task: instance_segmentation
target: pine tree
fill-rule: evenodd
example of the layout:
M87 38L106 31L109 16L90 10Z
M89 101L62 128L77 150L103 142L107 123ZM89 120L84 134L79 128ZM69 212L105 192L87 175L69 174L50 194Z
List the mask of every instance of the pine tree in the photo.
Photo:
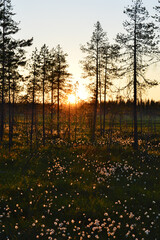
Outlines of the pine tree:
M100 69L101 67L100 62L103 46L106 41L106 34L103 30L99 21L94 25L95 29L92 35L90 42L87 42L86 46L82 46L81 49L87 56L86 56L84 61L82 61L84 71L86 75L85 76L85 77L89 77L93 79L93 77L95 78L93 91L94 109L93 123L92 134L92 142L96 141L95 140L96 123L97 115L98 101L99 83L100 83L99 79L100 73Z
M153 86L157 82L148 80L145 76L145 71L150 64L152 63L153 57L152 53L156 50L155 30L156 28L153 22L150 21L148 12L144 6L141 0L132 0L133 5L126 7L124 12L129 18L129 20L126 20L123 24L125 31L126 29L126 34L117 34L117 41L120 45L124 52L122 52L123 59L122 59L125 71L125 73L132 75L132 81L128 85L133 85L134 97L134 115L133 113L134 119L134 149L138 149L138 141L137 118L137 88L142 87Z
M160 23L160 5L160 0L158 0L158 3L159 5L155 6L155 8L153 8L157 11L156 12L154 17L157 22Z
M55 49L53 48L50 52L49 68L49 82L50 86L49 86L51 94L51 137L53 134L53 116L54 100L54 95L56 76L56 68L55 53Z
M105 131L106 113L106 101L107 89L111 89L110 88L113 84L112 85L112 80L116 78L118 75L118 69L117 65L119 54L119 50L120 50L118 45L116 44L109 44L107 41L103 47L103 51L102 53L103 59L104 77L103 91L104 95L104 99L103 116L103 130L102 134L104 138Z
M25 52L24 48L30 46L32 43L32 39L26 40L20 40L10 39L9 43L8 44L8 50L6 53L7 70L6 75L7 76L6 83L9 97L8 101L9 105L9 150L12 144L13 133L14 123L14 104L15 94L16 94L21 90L20 83L21 81L19 80L23 78L23 77L20 73L19 75L18 68L19 66L24 67L26 63ZM11 102L11 91L13 96L12 104Z
M32 43L32 39L27 40L16 40L12 37L19 31L18 24L13 19L14 14L12 9L11 0L1 0L0 3L0 67L0 76L1 82L0 80L1 94L1 113L0 136L0 140L3 140L4 130L4 121L5 117L4 106L7 94L5 93L8 93L9 108L9 147L10 147L12 139L13 131L13 123L11 123L11 90L14 91L14 87L12 88L11 86L15 86L15 76L19 74L15 73L18 72L18 66L26 64L25 63L25 54L24 47L30 46ZM14 109L14 105L13 103L13 107Z
M6 54L8 51L8 46L11 36L18 32L18 24L14 21L12 19L13 16L11 2L10 0L1 0L0 3L0 62L1 68L0 68L1 88L1 117L0 134L0 138L1 142L3 140L4 130L4 115L5 115L4 111L5 95L6 88L7 70L7 63Z
M31 59L29 63L29 67L30 73L28 81L27 90L29 97L30 95L32 106L31 122L30 139L30 147L32 151L33 130L33 128L36 123L35 115L36 109L35 110L36 97L37 93L40 89L40 78L39 80L40 74L40 61L39 56L40 58L37 48L32 52L32 56Z
M67 54L63 52L63 51L59 44L55 50L55 59L56 65L55 72L56 76L55 81L55 88L57 92L57 137L60 137L60 101L63 95L63 94L69 85L69 78L71 75L68 71L67 69L68 67L67 61L66 60Z
M49 61L49 51L48 47L44 44L41 48L40 53L41 69L41 80L42 86L41 84L42 90L42 94L43 94L42 98L43 104L43 114L42 112L43 118L43 145L45 145L45 137L46 139L45 134L46 136L45 131L45 94L47 90L48 78Z

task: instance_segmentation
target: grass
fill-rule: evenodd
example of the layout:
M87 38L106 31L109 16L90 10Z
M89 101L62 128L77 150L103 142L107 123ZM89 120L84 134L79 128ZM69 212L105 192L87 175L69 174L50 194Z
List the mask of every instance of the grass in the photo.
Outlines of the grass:
M158 240L160 235L160 178L159 174L160 164L160 159L159 155L155 153L156 145L150 143L149 148L149 152L144 151L143 147L137 152L133 152L131 146L124 147L118 143L114 143L108 150L106 145L100 144L95 146L83 144L84 146L59 144L45 146L31 154L27 148L15 149L9 157L4 150L0 163L0 198L0 239L55 239L59 240L64 239L98 239L102 240L111 239L140 239L149 240L153 239Z

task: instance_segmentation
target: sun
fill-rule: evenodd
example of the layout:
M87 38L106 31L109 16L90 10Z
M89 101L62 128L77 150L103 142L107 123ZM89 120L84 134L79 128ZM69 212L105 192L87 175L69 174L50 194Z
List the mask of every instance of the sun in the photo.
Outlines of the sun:
M71 104L76 104L77 102L77 104L82 101L87 101L89 98L89 93L84 85L80 84L78 84L78 87L72 90L74 91L70 92L70 94L68 94L67 98L67 102Z
M74 104L75 104L76 100L76 96L74 94L70 94L68 97L68 99L69 103Z

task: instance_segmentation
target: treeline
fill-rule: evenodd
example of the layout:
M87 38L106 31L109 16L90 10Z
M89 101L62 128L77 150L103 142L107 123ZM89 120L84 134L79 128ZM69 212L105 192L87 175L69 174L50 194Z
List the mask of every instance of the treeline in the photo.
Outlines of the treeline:
M123 25L126 33L117 35L114 45L110 43L107 37L107 33L103 30L99 21L95 24L93 33L90 40L86 45L82 45L81 49L86 56L82 62L84 78L90 79L89 87L91 94L90 105L83 104L83 111L78 113L81 109L76 103L74 108L69 103L67 111L67 106L62 109L68 93L72 92L71 75L68 71L67 56L59 45L50 49L44 44L38 51L37 47L33 52L30 60L26 61L25 52L25 48L32 45L33 39L23 40L17 40L13 38L19 30L18 24L13 19L14 14L12 9L11 0L0 0L0 100L0 138L1 144L7 136L10 150L13 143L13 137L17 130L16 125L17 121L23 123L26 127L27 138L31 149L36 135L37 142L41 137L44 146L46 143L46 132L49 131L52 139L56 132L56 137L60 139L62 131L64 136L67 130L70 140L71 118L74 113L74 130L76 139L78 119L81 115L80 113L85 112L84 116L87 116L86 121L89 121L89 134L92 142L96 142L97 130L100 125L100 135L104 137L106 129L108 109L107 96L113 87L118 92L127 88L133 91L133 97L134 101L131 104L133 115L132 114L134 142L134 148L138 149L138 122L139 106L144 109L144 105L138 103L138 97L142 90L158 84L157 81L148 79L146 73L148 67L158 61L159 48L158 50L159 38L158 31L159 29L158 24L160 20L159 14L160 6L160 0L155 8L155 16L151 17L143 4L142 0L132 0L132 5L125 8L124 12L128 18ZM121 88L117 89L113 82L118 79L123 83ZM124 105L125 109L129 103L119 102L118 108ZM23 103L22 113L17 113L20 105L17 103ZM62 119L66 121L67 127L62 128ZM110 112L112 115L114 103L112 102ZM20 115L24 115L22 120ZM38 134L39 128L41 133Z
M90 141L92 136L93 122L93 113L94 102L86 103L88 102L80 102L76 104L60 104L60 109L59 130L57 130L57 104L50 105L52 103L45 104L45 144L52 143L59 141L70 143L81 143ZM128 138L132 137L134 131L133 118L133 101L122 101L108 101L105 105L106 112L105 121L106 121L105 128L101 119L104 115L100 110L100 103L97 107L97 121L96 136L98 141L103 138L108 144L112 142L114 138ZM31 150L39 147L44 144L43 125L43 103L35 103L34 110L34 122L32 122L32 102L15 103L14 128L14 132L13 143L20 146L24 145L30 147ZM154 136L155 137L159 135L160 131L160 102L148 101L144 102L139 102L137 106L138 131L139 139L144 139L144 137ZM5 107L6 115L8 115L9 110L9 106L6 102ZM6 131L9 123L6 117L5 127ZM5 135L4 142L6 144L8 139ZM102 107L104 107L104 102L102 102ZM31 128L32 130L32 136L31 133Z

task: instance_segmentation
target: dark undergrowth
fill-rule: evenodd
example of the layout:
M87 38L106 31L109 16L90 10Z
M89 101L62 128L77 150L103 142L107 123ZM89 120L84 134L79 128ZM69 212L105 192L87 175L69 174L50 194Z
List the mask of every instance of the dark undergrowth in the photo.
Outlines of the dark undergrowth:
M48 146L40 148L31 152L26 147L13 149L9 156L6 149L1 150L0 171L0 239L26 240L31 239L55 239L59 240L64 239L98 239L102 240L113 239L131 239L158 240L160 235L160 159L155 142L150 141L150 147L146 148L141 146L140 150L136 152L133 151L131 146L123 146L115 142L110 146L100 143L96 145L86 144L51 144Z

